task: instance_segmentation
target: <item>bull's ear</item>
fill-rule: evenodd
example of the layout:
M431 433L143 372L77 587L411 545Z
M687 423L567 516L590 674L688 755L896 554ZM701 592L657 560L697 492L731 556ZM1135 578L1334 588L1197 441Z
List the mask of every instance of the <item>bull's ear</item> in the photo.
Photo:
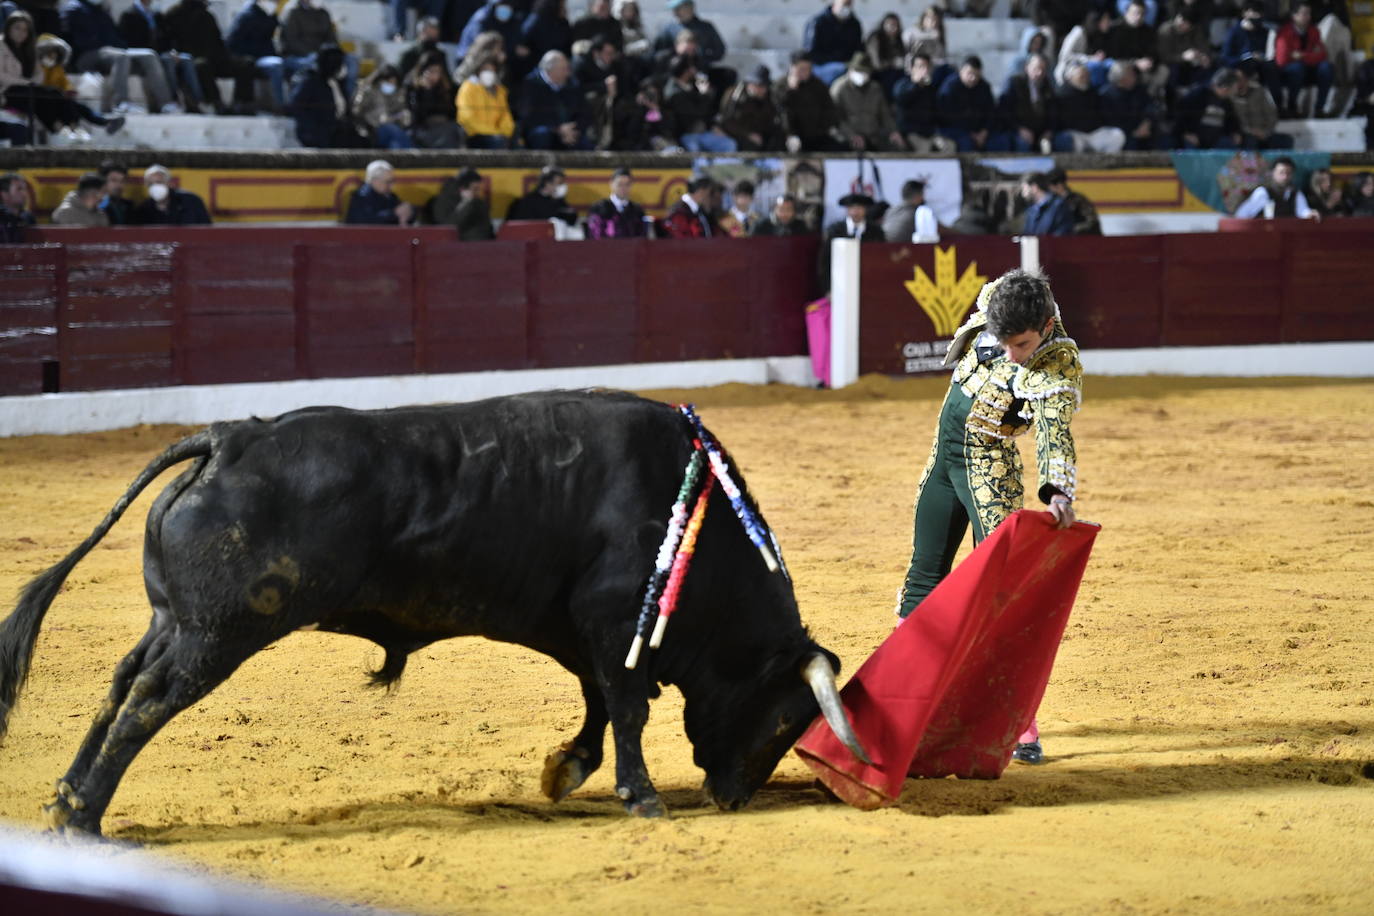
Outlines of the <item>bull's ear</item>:
M812 689L827 723L838 738L860 761L871 766L872 762L859 741L842 703L835 680L835 670L827 653L816 652L807 659L802 675Z

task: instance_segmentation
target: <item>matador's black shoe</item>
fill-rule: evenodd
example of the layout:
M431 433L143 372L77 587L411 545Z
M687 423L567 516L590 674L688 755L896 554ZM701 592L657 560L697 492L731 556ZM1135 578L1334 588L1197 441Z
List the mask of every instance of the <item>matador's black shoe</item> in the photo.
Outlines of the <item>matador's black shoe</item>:
M1011 759L1022 763L1032 765L1039 765L1045 762L1043 748L1038 740L1033 742L1018 743Z

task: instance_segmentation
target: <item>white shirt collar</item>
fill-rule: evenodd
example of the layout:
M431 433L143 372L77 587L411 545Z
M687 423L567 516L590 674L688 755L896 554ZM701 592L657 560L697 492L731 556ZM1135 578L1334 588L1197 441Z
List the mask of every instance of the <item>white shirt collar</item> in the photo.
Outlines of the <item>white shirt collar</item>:
M629 202L627 199L623 199L613 194L610 198L613 205L619 211L623 211Z
M700 208L696 201L688 194L683 194L681 199L689 208L693 214L699 213Z
M861 235L866 224L866 222L862 222L857 224L852 221L853 220L846 216L846 225L847 231L850 236Z

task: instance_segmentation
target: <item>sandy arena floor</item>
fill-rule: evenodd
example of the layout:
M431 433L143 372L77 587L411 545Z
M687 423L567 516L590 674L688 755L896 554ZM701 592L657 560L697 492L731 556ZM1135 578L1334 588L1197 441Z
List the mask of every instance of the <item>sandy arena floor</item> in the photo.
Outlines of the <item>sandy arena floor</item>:
M910 781L899 807L869 814L826 802L791 755L747 811L729 816L703 806L675 691L658 700L644 740L650 768L674 816L650 823L623 816L608 764L566 803L552 807L537 792L544 752L576 731L581 715L577 683L547 658L478 639L437 644L414 655L397 694L365 690L363 670L379 665L380 650L358 639L299 632L255 657L214 694L173 721L132 765L104 821L106 834L245 878L366 904L432 913L648 911L1098 913L1374 913L1374 483L1369 382L1089 379L1087 404L1075 423L1080 452L1080 515L1104 525L1041 712L1049 765L1011 768L999 782ZM851 671L891 629L890 606L909 552L911 498L945 382L868 379L844 393L733 387L658 396L693 400L737 458L789 557L804 619ZM54 781L68 766L119 660L145 629L148 612L140 574L141 525L156 484L73 574L47 619L28 686L0 753L0 818L35 828ZM104 434L0 440L0 593L7 597L78 543L150 458L183 429L145 428Z

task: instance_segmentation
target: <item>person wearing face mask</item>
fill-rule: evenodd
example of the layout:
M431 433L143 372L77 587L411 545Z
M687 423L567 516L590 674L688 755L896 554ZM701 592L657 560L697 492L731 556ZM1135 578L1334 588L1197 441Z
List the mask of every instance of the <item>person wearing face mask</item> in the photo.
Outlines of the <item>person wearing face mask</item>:
M384 64L360 84L354 99L353 108L358 123L370 132L377 147L387 149L409 149L415 145L408 130L412 115L407 107L405 95L400 88L401 78L396 66Z
M453 149L463 146L463 132L457 121L456 92L446 70L444 58L440 55L424 58L407 79L406 96L413 126L411 132L417 147L428 149Z
M533 59L523 37L521 29L528 3L521 3L517 7L517 0L487 0L486 4L473 15L464 28L456 52L458 58L465 59L481 34L493 31L501 36L512 78L517 80L522 78L529 72Z
M973 316L957 331L943 364L953 369L952 381L940 412L933 447L917 488L911 562L899 593L895 613L901 618L920 612L920 603L951 570L955 554L971 522L975 546L1024 503L1022 464L1015 439L1034 427L1039 488L1036 495L1047 507L1058 530L1075 523L1076 451L1070 423L1081 402L1083 373L1076 343L1067 335L1047 280L1040 274L1015 269L983 287ZM1035 765L1045 761L1035 722L1018 740L1013 760Z
M515 129L515 122L510 108L507 88L500 82L497 61L489 58L474 75L463 81L457 92L457 120L467 137L467 144L470 148L485 149L510 149Z
M576 225L578 219L576 211L566 203L567 185L565 173L557 167L548 166L541 171L535 189L512 202L506 214L506 220L545 220L556 218L570 226Z
M839 117L839 126L850 147L855 150L882 151L901 150L906 148L882 89L872 77L873 67L868 55L862 51L855 54L851 60L845 77L831 84L830 93Z
M815 76L827 85L831 84L846 72L850 60L864 47L862 27L853 10L853 0L831 0L827 7L808 21L805 29L802 48L810 58Z
M173 175L167 167L155 164L146 169L144 175L144 187L147 197L133 209L133 223L140 225L209 225L212 221L203 201L198 195L173 187Z

